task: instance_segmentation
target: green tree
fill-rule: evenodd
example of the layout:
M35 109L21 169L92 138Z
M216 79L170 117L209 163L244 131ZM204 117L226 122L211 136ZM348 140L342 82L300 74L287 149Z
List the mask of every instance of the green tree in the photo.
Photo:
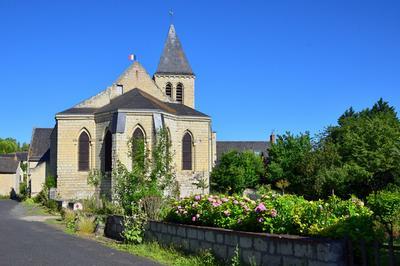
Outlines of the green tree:
M400 164L398 163L400 159L400 122L394 109L381 99L370 109L366 109L359 112L348 111L338 119L338 126L328 128L326 138L327 142L333 143L336 147L342 163L341 168L348 173L346 180L348 184L348 194L353 193L364 198L373 191L375 191L385 188L389 183L400 183Z
M267 178L272 184L281 179L287 179L290 183L288 191L303 195L308 198L325 198L333 193L343 197L348 197L353 193L359 197L364 198L373 191L381 190L391 183L400 184L400 124L395 109L381 99L372 107L356 113L353 108L348 109L338 120L338 125L329 127L312 142L308 133L295 136L289 133L279 136L276 143L272 145L269 151L269 162L267 168Z
M309 192L313 186L313 178L315 170L315 159L313 156L313 145L309 133L301 134L296 136L287 132L286 134L278 136L276 143L272 143L269 152L269 162L267 166L267 181L273 184L280 180L287 180L290 184L287 191L300 194L309 194Z
M218 165L215 166L211 174L211 184L213 189L219 192L227 193L231 194L236 193L242 193L247 188L254 188L258 183L265 172L264 164L262 158L258 155L250 151L241 152L231 151L222 155Z
M6 138L4 139L0 138L0 154L4 154L17 152L22 151L28 151L29 147L29 145L30 144L24 143L21 145L16 139L12 138Z

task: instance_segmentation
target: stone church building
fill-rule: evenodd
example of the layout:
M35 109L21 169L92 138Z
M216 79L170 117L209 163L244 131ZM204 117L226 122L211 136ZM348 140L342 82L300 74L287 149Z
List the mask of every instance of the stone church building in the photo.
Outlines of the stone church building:
M211 117L195 109L195 76L184 52L173 25L171 25L168 34L156 73L151 77L139 62L134 61L116 81L103 91L71 108L56 114L56 125L51 135L50 158L52 172L57 178L57 191L61 199L80 199L93 195L94 188L87 184L88 173L94 168L110 174L118 160L131 169L131 161L128 155L129 151L129 141L133 138L142 138L150 151L155 142L156 130L160 128L166 128L172 145L173 163L182 196L200 192L193 183L199 177L208 180L216 157L216 137L212 130ZM111 177L103 182L102 190L107 193L111 193Z

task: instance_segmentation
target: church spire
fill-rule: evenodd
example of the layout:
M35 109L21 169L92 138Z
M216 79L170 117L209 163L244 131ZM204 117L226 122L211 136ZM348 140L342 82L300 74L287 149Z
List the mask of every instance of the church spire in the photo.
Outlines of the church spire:
M159 62L157 70L155 74L167 74L188 75L194 75L194 74L188 61L183 50L181 43L176 33L175 28L172 23L169 28L167 39L165 43L163 52Z

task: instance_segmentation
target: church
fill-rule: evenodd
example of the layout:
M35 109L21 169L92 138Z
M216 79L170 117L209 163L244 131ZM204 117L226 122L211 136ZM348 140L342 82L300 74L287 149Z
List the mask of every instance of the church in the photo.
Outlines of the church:
M80 199L89 197L93 194L94 188L86 183L89 172L93 169L99 169L109 177L102 182L101 191L110 195L112 188L112 181L111 172L119 161L129 169L133 166L129 156L129 141L133 138L142 139L150 152L154 144L157 128L167 128L173 156L173 164L180 190L180 196L203 192L194 184L197 179L209 180L209 175L216 159L216 135L213 131L211 117L195 109L195 83L196 77L183 50L182 45L175 30L174 25L170 25L167 37L157 69L151 77L139 62L135 61L107 88L96 95L77 104L71 108L56 114L56 124L50 136L50 156L49 172L57 178L57 189L58 197L62 199Z

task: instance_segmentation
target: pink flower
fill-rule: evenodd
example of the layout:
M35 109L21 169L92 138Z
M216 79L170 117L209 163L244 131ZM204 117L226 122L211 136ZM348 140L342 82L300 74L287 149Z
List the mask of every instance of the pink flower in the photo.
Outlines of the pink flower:
M273 217L273 218L277 216L277 211L274 209L272 209L271 212L271 217Z
M215 200L211 197L209 197L208 200L210 203L214 202Z
M255 208L255 212L262 212L267 210L267 209L263 203L261 203Z
M235 200L232 202L236 205L240 203L236 200Z
M264 219L260 217L259 219L258 217L258 222L261 223L265 220Z
M181 206L177 206L178 210L179 209L183 208Z
M225 203L229 201L230 200L226 198L222 198L222 201Z
M229 215L230 217L230 211L228 210L226 210L222 213L226 214L224 215L228 217Z
M217 207L221 205L222 204L218 202L214 202L212 203L213 207Z
M194 199L197 201L201 200L201 195L195 195Z
M195 222L196 220L196 216L193 216L192 218L192 222Z

